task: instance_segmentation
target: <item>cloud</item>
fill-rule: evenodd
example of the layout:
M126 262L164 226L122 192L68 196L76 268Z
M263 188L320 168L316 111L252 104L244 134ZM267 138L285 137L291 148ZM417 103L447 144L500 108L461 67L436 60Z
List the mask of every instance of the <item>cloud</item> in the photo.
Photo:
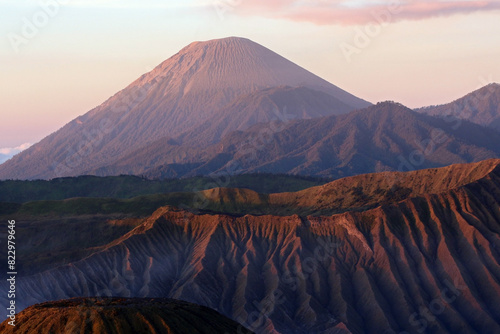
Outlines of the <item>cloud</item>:
M144 0L140 1L136 0L67 0L64 1L60 0L51 0L58 2L61 7L72 7L92 9L186 9L203 6L207 6L211 0L173 0L169 1L159 0ZM34 8L40 7L41 3L51 2L47 0L43 1L27 0L23 1L15 0L1 0L0 6L7 5L12 6Z
M25 143L21 145L13 148L0 148L0 164L1 164L6 161L13 157L13 156L30 147L33 144L27 143Z
M144 8L149 9L172 9L187 8L195 6L192 2L186 1L184 3L181 1L169 1L169 2L161 0L144 0L140 1L134 0L72 0L66 5L72 7L95 8L138 9Z
M378 1L374 0L281 0L274 1L257 0L214 0L213 5L226 12L230 10L238 15L253 15L285 19L304 22L310 22L320 25L352 25L365 24L376 21L378 17L383 19L387 22L395 22L405 20L421 20L430 18L489 11L500 10L500 1L476 1L454 0L443 1L387 0Z

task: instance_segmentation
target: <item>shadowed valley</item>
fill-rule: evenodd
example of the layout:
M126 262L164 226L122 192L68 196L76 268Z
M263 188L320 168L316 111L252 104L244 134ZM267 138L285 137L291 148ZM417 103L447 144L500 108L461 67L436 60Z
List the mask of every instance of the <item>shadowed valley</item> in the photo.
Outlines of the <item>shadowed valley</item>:
M185 300L210 307L237 321L256 333L381 333L395 331L438 333L492 333L500 330L500 296L499 275L500 169L498 159L479 163L403 173L384 173L356 176L294 193L260 195L251 191L231 189L207 190L202 193L213 208L213 213L195 213L170 207L159 208L151 216L135 221L128 232L111 241L83 259L23 278L18 282L19 296L27 306L43 301L95 295L105 290L108 295L127 297L166 297ZM432 321L425 320L424 310L433 316ZM276 210L273 215L266 214L265 210ZM265 209L258 212L259 200ZM314 216L308 215L313 211L322 213Z

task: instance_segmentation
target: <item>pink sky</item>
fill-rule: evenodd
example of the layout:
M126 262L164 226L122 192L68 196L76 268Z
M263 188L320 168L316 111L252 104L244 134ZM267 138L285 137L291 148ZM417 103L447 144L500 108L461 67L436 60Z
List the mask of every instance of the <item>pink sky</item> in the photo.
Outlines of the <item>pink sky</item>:
M25 20L30 21L43 10L38 2L5 0L0 4L0 63L0 150L18 147L23 144L36 142L74 118L90 110L192 41L234 36L247 37L275 51L345 90L372 102L391 99L412 107L449 102L487 83L500 80L500 36L500 1L400 1L276 0L200 0L163 2L158 0L75 0L52 10L54 15L16 51L9 39L12 34L21 35Z
M242 1L236 10L239 15L261 15L276 18L281 18L324 25L338 24L343 25L352 25L367 24L375 20L377 13L390 13L390 22L396 22L407 20L422 20L437 17L446 17L457 14L470 14L476 12L494 11L500 9L500 3L496 1L405 1L401 0L379 1L358 0L354 1L330 0L314 1L281 0L275 1L255 0L253 1Z

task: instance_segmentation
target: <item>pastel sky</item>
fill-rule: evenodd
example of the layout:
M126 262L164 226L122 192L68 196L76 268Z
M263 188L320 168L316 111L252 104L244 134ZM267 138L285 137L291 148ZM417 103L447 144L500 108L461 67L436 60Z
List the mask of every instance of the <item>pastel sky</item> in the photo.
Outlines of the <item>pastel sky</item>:
M231 36L247 37L269 48L338 86L368 101L396 100L410 107L447 103L491 82L500 82L500 1L469 1L353 0L95 0L0 0L0 152L5 155L25 148L53 132L77 116L85 113L191 42Z

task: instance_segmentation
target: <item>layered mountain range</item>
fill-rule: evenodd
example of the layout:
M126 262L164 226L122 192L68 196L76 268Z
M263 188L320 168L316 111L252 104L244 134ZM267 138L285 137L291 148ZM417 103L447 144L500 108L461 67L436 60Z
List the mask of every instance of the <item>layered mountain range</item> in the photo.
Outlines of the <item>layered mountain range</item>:
M336 178L367 173L386 171L406 171L432 167L446 166L455 163L465 163L500 157L500 149L496 144L500 139L500 133L466 121L458 122L419 114L397 103L385 102L364 109L337 116L292 121L282 124L257 124L245 131L231 132L218 143L204 147L187 146L161 140L116 161L111 165L92 171L97 175L130 174L142 174L151 177L177 177L199 175L268 172L323 176Z
M143 76L96 108L70 122L59 130L6 163L0 166L0 179L13 178L26 179L81 175L103 165L107 166L117 159L145 147L156 140L164 138L189 137L191 133L199 132L200 127L217 128L217 131L209 131L208 138L201 138L202 142L218 141L222 135L232 130L243 129L258 122L266 122L282 118L281 105L288 105L287 118L307 118L344 113L370 104L350 94L322 79L264 47L247 39L234 37L204 42L192 43L148 73Z
M500 331L500 160L488 160L478 163L400 173L388 172L350 177L295 193L261 195L248 190L216 189L201 192L208 202L207 213L194 213L168 206L160 208L153 214L136 222L133 229L81 259L19 279L17 283L17 299L19 308L42 302L83 296L164 297L185 300L212 308L257 333L495 333ZM0 295L2 306L7 301Z
M62 128L0 166L0 179L51 179L57 177L88 175L106 176L123 174L144 175L151 178L180 177L226 173L268 172L338 177L389 170L407 170L478 161L489 158L500 157L498 149L490 144L499 140L495 131L500 115L498 108L499 85L492 84L448 105L418 109L427 117L395 103L385 103L375 106L342 90L264 47L247 39L232 37L223 39L192 43L109 99L101 105L72 121ZM443 142L436 142L437 135Z

